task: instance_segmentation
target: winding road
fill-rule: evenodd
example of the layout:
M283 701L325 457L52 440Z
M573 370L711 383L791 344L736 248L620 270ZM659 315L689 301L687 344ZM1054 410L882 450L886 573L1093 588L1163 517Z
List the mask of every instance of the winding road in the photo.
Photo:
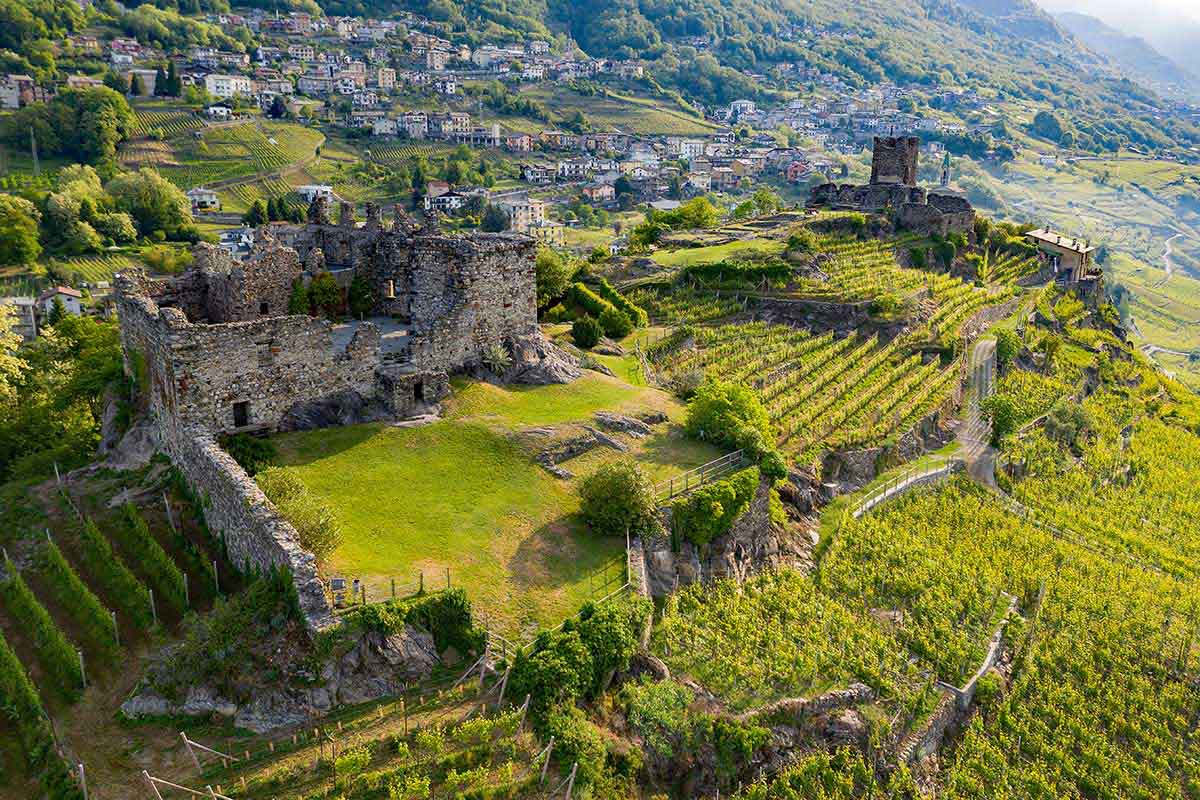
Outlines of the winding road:
M1166 276L1155 285L1160 286L1166 283L1173 275L1175 266L1172 257L1174 251L1173 246L1173 242L1184 235L1181 233L1176 233L1165 241L1165 247L1163 255L1164 267Z

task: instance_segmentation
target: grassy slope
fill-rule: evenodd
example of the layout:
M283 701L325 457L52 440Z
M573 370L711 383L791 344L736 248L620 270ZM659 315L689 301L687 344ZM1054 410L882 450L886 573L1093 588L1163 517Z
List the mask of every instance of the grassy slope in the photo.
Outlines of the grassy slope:
M444 585L447 567L454 585L463 585L489 623L506 634L531 633L537 626L556 623L600 590L601 575L615 589L623 578L623 542L594 539L575 515L578 505L573 483L558 480L542 469L510 434L521 428L585 420L597 409L664 409L677 417L681 409L664 394L591 373L571 385L504 389L484 384L459 383L442 420L426 427L403 429L378 424L290 434L277 438L285 462L294 466L313 493L332 502L345 532L345 542L330 560L329 573L364 579L370 598L388 590L393 576L399 589L412 588L422 570L428 585ZM658 478L715 458L717 451L685 440L675 430L634 443L633 453ZM602 449L564 464L579 476L616 453Z
M674 267L713 263L741 256L757 256L778 254L782 252L785 246L783 242L770 239L751 239L710 246L657 252L652 256L653 260L664 266Z

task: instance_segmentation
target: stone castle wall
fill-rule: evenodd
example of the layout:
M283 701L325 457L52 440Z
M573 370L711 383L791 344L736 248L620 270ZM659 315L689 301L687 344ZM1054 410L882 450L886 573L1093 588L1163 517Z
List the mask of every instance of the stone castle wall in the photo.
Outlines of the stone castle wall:
M290 571L297 591L300 608L310 629L321 630L335 624L330 604L318 575L315 557L301 547L296 529L281 516L248 474L223 450L211 435L195 430L191 436L179 436L167 442L168 453L201 499L206 523L213 534L224 542L231 562L244 571L266 571L276 567L285 567Z
M919 150L919 138L911 137L874 137L873 148L872 168L870 184L898 184L915 188L917 180L917 165Z

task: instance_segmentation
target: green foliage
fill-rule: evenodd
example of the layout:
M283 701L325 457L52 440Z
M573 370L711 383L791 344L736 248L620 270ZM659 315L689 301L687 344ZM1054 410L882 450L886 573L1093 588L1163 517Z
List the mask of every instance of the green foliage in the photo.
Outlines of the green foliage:
M352 316L361 318L370 312L374 304L374 296L369 283L363 275L356 274L348 290L347 302Z
M675 534L701 547L728 531L734 520L746 510L753 499L759 485L760 473L758 467L750 467L736 473L730 477L702 487L689 495L675 500L672 507L672 524Z
M30 146L31 130L38 144L39 152L44 155L59 155L82 163L95 165L107 171L115 169L117 145L132 134L136 127L134 115L124 97L119 93L107 87L83 89L67 89L59 93L48 103L33 103L0 120L0 141L17 150L24 150Z
M52 474L55 461L63 469L72 469L92 460L99 440L100 422L104 412L106 390L121 381L123 370L117 322L95 318L67 316L55 325L52 332L25 345L0 354L0 481L15 477L33 478Z
M913 267L919 269L925 269L928 265L925 248L909 248L909 260Z
M117 648L118 636L114 621L109 611L81 579L54 543L47 541L41 567L45 582L58 605L69 613L87 641L93 648L110 655Z
M603 309L597 321L607 336L614 340L619 340L630 334L634 328L633 323L627 315L613 307Z
M610 303L623 314L629 318L636 327L644 327L649 321L647 312L643 309L630 301L604 278L600 277L598 295Z
M1023 342L1016 332L1006 328L999 328L996 332L996 355L998 367L1002 371L1006 370L1023 348Z
M77 698L82 688L79 658L76 650L29 588L12 562L6 559L3 564L4 576L0 577L0 600L11 619L21 619L22 628L31 640L39 663L56 684L63 696L71 700Z
M652 682L644 675L639 682L627 682L622 686L619 701L625 708L626 717L631 727L640 737L650 752L660 759L671 760L687 741L690 725L687 713L693 699L691 691L680 684L672 681Z
M312 496L303 482L291 468L273 466L258 472L255 477L262 491L298 532L300 545L315 556L319 562L323 562L340 546L343 536L341 526L334 511L327 503Z
M950 269L958 253L958 249L954 242L947 239L939 239L934 241L932 249L944 268Z
M589 349L597 344L604 334L604 329L596 319L590 316L585 316L573 322L572 331L572 338L576 346L585 349Z
M488 204L484 211L480 224L480 230L486 232L501 232L509 229L511 222L510 218L503 208L495 204Z
M149 592L113 550L108 540L99 530L92 520L88 518L80 530L80 551L83 568L108 597L112 597L119 608L138 628L149 628L152 622Z
M791 253L804 254L813 253L817 251L818 245L817 239L814 233L810 230L806 228L802 228L789 235L787 242L787 252Z
M134 221L140 234L147 237L160 231L169 239L193 239L198 238L194 228L190 203L180 189L159 175L157 171L144 167L140 171L121 174L107 184L106 189L118 211L128 213Z
M692 279L726 288L747 288L757 286L765 280L774 285L785 284L792 276L792 268L788 263L777 257L759 261L726 260L714 263L690 265L681 274L681 281Z
M293 284L288 303L288 313L292 315L308 314L311 306L308 290L304 284L302 279L297 279Z
M588 603L581 608L578 629L581 640L590 652L593 672L592 682L588 692L591 697L600 694L617 671L627 668L632 657L638 648L640 628L646 617L643 605L636 602L632 604L610 603L599 605Z
M600 730L586 716L583 711L572 705L563 704L555 707L548 712L542 725L543 737L554 736L554 755L562 765L578 764L575 783L581 787L590 787L600 779L604 772L606 751Z
M237 702L248 699L249 687L261 684L264 678L277 675L278 665L274 660L274 649L263 645L277 638L288 638L290 648L295 641L304 641L307 636L291 575L285 570L274 569L254 579L241 593L228 597L218 597L209 613L187 615L183 622L183 633L177 646L164 654L164 658L148 667L146 681L166 697L178 697L190 686L205 684L213 686L220 694Z
M330 272L322 271L313 277L307 288L307 295L312 309L327 316L332 316L337 310L341 303L341 290Z
M747 387L738 383L708 377L689 403L685 431L692 437L744 450L754 459L773 449L773 438L770 419L759 397Z
M38 232L41 216L34 205L26 199L3 193L0 197L0 266L33 264L41 253Z
M567 290L573 270L567 258L549 247L543 246L538 249L535 262L535 273L537 304L539 308L544 308L562 296Z
M76 786L63 760L56 752L54 734L37 690L18 658L0 633L0 713L7 717L15 730L31 772L37 774L46 797L56 800L81 800L82 794Z
M258 198L253 202L249 208L242 216L242 224L257 228L267 224L269 220L269 216L266 203L262 198Z
M270 467L277 465L278 461L278 450L275 445L270 439L242 434L224 435L220 441L222 447L249 475L253 476Z
M1082 405L1064 397L1055 402L1048 413L1045 422L1045 432L1048 437L1063 443L1075 450L1080 449L1081 438L1087 435L1093 426L1088 414Z
M155 600L159 608L168 607L181 615L187 610L187 601L183 573L154 537L141 514L133 503L126 503L123 509L124 524L115 528L126 553L146 575L155 591Z
M631 459L620 459L604 463L581 481L579 488L581 504L580 514L596 534L607 536L637 535L656 532L658 526L656 501L653 482L641 467Z
M343 617L349 627L390 635L401 632L406 624L426 631L432 636L439 653L452 647L463 655L482 650L484 631L475 625L470 603L461 587L353 608Z

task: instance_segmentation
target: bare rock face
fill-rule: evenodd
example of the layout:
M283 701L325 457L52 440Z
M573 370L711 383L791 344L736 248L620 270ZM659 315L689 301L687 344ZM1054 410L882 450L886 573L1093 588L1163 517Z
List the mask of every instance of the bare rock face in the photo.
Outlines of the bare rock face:
M210 685L191 686L180 690L182 700L172 701L150 686L143 685L120 706L124 716L132 719L163 716L220 717L232 719L237 726L258 733L297 724L326 713L338 704L362 703L396 693L402 684L426 679L440 661L431 635L406 625L401 632L389 635L367 632L341 657L326 663L320 675L320 685L301 688L276 685L255 687L249 690L248 699L240 704L233 702Z
M578 359L556 346L539 331L532 334L509 341L508 348L513 362L502 377L504 383L539 385L569 383L582 375Z
M610 412L601 411L595 413L594 417L599 427L606 431L626 433L637 438L643 437L653 433L650 425L640 419Z

